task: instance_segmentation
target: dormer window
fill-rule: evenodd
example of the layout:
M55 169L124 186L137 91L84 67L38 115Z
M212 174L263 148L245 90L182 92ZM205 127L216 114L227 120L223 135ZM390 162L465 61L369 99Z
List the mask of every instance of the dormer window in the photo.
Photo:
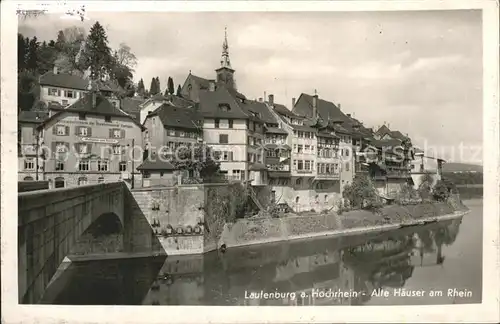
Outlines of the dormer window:
M229 112L231 109L229 105L230 104L219 104L219 110L225 112Z

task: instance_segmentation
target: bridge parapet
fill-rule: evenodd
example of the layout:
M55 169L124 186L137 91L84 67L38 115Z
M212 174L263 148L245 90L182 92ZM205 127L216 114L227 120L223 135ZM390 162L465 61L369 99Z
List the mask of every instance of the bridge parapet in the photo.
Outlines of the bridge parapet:
M123 224L124 220L124 196L125 184L121 182L82 186L78 187L36 191L19 193L18 200L18 247L19 303L35 303L39 301L62 260L66 257L79 236L101 215L107 213L115 213Z

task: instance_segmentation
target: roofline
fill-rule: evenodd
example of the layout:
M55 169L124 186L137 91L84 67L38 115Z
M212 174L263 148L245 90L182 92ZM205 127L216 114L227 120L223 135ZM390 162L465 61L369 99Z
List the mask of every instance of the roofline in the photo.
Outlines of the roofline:
M67 86L63 87L59 85L55 85L50 83L39 82L40 87L41 86L46 86L44 85L55 87L71 89L73 90L88 91L87 88L78 88Z

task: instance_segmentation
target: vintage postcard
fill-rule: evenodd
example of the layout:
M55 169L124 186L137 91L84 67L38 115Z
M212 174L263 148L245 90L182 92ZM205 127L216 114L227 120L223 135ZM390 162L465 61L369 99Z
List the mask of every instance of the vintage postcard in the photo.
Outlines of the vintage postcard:
M36 2L6 1L2 3L1 100L2 321L6 323L50 322L93 323L198 323L469 322L499 322L499 270L499 22L498 1L208 1Z

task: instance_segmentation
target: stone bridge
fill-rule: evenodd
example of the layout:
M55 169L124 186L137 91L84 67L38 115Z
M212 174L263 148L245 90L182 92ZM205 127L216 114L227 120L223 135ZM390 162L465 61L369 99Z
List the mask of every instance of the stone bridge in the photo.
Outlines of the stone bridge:
M117 182L68 188L22 192L18 196L18 259L19 303L37 303L42 297L48 285L62 261L68 255L80 236L93 224L100 223L104 225L111 223L120 224L124 228L124 210L125 198L128 191L125 184Z

